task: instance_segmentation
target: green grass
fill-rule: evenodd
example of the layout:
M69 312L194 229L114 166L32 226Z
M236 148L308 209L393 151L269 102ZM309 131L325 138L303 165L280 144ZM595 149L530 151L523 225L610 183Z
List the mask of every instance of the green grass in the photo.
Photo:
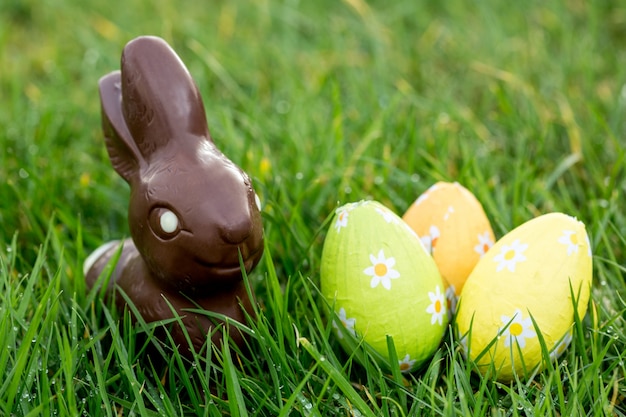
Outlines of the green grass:
M514 2L336 1L282 1L176 2L51 0L47 2L3 0L0 5L0 343L0 415L82 415L383 416L460 415L523 416L626 415L625 351L626 194L626 7L617 2L547 1ZM450 331L425 369L406 377L383 370L361 348L352 357L341 350L323 313L324 305L318 290L320 255L329 215L337 204L373 197L401 214L418 195L437 180L458 181L474 192L483 205L498 237L537 214L560 210L586 223L594 251L594 284L587 317L578 319L574 342L560 360L530 380L502 384L474 373ZM203 94L212 136L224 152L251 175L263 202L267 251L261 265L248 278L259 299L258 316L240 326L249 335L250 355L215 347L201 352L192 362L151 338L155 324L130 324L130 316L114 312L97 293L86 291L81 266L86 255L104 241L129 235L125 219L129 188L111 169L101 136L97 78L117 68L124 43L141 34L158 34L171 43L189 67ZM161 351L165 360L146 352Z

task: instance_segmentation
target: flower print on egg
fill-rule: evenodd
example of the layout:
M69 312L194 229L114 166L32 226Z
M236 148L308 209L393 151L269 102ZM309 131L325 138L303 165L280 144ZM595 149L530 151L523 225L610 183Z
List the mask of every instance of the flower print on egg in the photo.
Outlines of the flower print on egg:
M433 184L423 193L417 198L413 204L415 205L419 205L429 197L429 193L437 188L437 184Z
M337 218L334 226L336 230L339 234L342 228L347 227L349 214L349 210L344 208L339 210L337 214Z
M394 224L398 223L398 217L390 210L385 207L377 207L376 206L375 211L381 215L384 220L388 223L394 223Z
M403 373L411 372L409 371L415 366L416 362L416 360L412 360L409 354L406 354L403 359L398 361L400 370Z
M427 251L432 254L434 252L437 241L440 236L440 231L438 227L434 225L430 225L429 232L427 235L420 237L420 239L424 245Z
M533 328L532 320L529 316L523 320L521 310L516 309L512 317L504 315L501 316L501 321L505 327L499 329L499 333L504 337L504 347L510 347L514 340L522 350L526 345L526 339L536 337L536 334Z
M449 219L450 215L454 213L454 208L453 206L449 206L443 218L445 222L446 221Z
M474 247L474 251L479 254L481 258L482 258L493 245L494 243L491 237L490 231L486 231L483 233L477 235L479 243Z
M435 292L429 292L428 295L430 299L431 303L427 308L426 312L432 315L431 318L431 325L434 325L436 322L440 325L442 325L444 316L446 315L446 304L445 295L441 293L439 286L436 286Z
M567 255L570 256L573 254L577 254L579 245L578 238L576 231L572 230L564 230L562 235L558 238L558 243L564 244L567 248Z
M342 329L346 330L353 336L355 336L355 331L354 327L356 323L356 318L348 318L345 310L342 306L337 314L340 324L337 323L337 320L333 320L332 325L336 329L337 335L341 340L344 337Z
M528 248L528 244L522 244L518 238L509 245L504 245L501 250L501 252L493 257L493 261L499 264L495 272L499 272L506 268L511 272L515 272L516 264L525 261L526 257L522 253Z
M456 289L454 285L449 285L446 289L445 294L448 319L451 319L456 311L456 307L458 302L458 298L456 294Z
M566 333L550 353L550 358L553 362L560 356L562 355L567 348L571 342L573 338L572 329L569 329Z
M372 265L366 268L363 272L367 275L372 277L370 283L371 288L376 288L380 283L387 290L391 290L391 280L399 278L400 274L397 270L393 269L396 263L395 258L392 257L386 258L382 249L381 249L377 256L370 254L369 257Z

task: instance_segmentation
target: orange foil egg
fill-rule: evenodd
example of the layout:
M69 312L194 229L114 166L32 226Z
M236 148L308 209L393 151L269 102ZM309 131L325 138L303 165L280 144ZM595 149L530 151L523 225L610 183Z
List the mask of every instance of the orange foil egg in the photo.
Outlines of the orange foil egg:
M490 224L481 204L471 192L458 183L438 182L432 186L425 192L411 205L402 218L418 235L426 247L431 253L439 269L442 276L448 284L446 292L451 312L455 309L456 299L460 294L467 278L479 260L494 243L494 235Z

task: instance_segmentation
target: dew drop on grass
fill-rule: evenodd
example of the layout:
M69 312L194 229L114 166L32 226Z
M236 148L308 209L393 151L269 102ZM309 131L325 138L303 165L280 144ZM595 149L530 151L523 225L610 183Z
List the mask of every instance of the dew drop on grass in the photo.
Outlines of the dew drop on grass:
M23 179L25 179L29 178L29 173L25 170L26 169L20 168L18 172L19 177Z
M296 179L298 180L302 180L304 176L302 172L297 172L295 176Z
M280 114L285 114L289 112L290 108L290 104L288 101L284 100L281 100L277 102L275 107L277 112Z

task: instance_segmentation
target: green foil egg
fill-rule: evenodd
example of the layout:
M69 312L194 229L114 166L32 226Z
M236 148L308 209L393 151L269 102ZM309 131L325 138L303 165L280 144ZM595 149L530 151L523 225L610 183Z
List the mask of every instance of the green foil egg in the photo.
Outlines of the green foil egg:
M381 361L389 367L398 366L403 373L415 370L431 357L440 343L448 323L445 294L445 285L434 261L418 237L404 221L389 209L376 201L363 201L345 205L337 209L325 239L321 264L321 291L332 310L330 314L337 337L349 354L360 341ZM396 365L390 362L389 346L394 346ZM393 345L388 344L389 335L393 341Z

